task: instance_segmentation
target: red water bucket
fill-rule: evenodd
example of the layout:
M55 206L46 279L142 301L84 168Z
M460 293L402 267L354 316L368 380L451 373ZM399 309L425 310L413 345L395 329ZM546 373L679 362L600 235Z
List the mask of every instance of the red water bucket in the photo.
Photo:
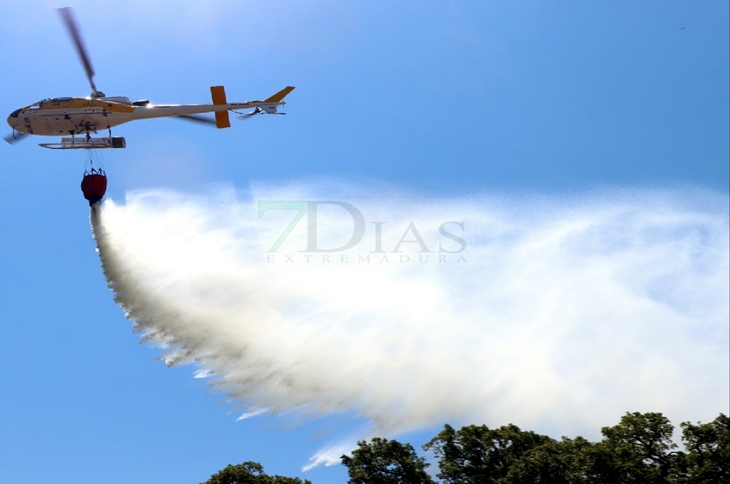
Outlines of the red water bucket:
M103 171L99 170L100 171L94 171L90 173L85 173L81 183L81 189L85 199L89 200L89 205L91 206L102 199L106 191L107 183L107 179Z

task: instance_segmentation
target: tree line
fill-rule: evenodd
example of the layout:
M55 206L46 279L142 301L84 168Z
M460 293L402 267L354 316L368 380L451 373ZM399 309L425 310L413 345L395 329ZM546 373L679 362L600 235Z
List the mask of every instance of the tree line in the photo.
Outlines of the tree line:
M468 425L457 430L447 424L436 436L423 446L423 451L433 456L439 470L433 478L427 469L431 464L409 444L383 438L360 441L350 456L342 455L341 460L348 470L349 484L433 484L440 482L451 484L711 484L730 484L730 419L722 413L709 424L682 422L682 449L672 441L674 426L660 413L634 413L626 413L617 425L601 428L602 440L591 442L581 437L556 439L517 427L511 424L492 429L484 425ZM249 462L235 466L228 466L203 484L312 484L307 480L287 477L266 475L259 463Z

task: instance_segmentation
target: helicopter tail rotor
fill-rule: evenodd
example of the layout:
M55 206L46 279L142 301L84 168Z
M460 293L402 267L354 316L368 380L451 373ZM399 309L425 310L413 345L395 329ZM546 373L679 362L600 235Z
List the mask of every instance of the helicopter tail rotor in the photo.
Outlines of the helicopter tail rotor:
M85 45L81 37L80 32L74 17L73 11L70 7L58 8L59 15L60 15L69 34L73 41L78 54L84 67L88 79L92 89L91 98L100 98L106 95L102 92L98 91L93 80L95 73L93 68Z
M263 114L264 112L260 107L256 107L254 111L253 111L236 116L236 118L240 120L244 120L249 119L258 114Z

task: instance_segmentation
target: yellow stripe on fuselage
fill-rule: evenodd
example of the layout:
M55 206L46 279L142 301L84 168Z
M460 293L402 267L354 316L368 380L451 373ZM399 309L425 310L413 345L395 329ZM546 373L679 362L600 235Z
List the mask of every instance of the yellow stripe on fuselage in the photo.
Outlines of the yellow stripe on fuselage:
M69 101L55 102L50 101L43 104L39 109L44 110L73 109L78 109L101 108L108 112L130 113L135 111L135 107L128 104L115 101L108 101L96 99L78 98L73 98Z

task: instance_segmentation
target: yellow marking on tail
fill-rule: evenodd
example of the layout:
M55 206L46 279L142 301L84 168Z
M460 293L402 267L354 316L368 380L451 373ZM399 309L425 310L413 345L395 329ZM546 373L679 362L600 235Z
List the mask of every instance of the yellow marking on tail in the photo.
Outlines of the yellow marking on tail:
M288 86L278 92L265 100L264 102L278 102L282 101L284 97L288 95L289 93L295 89L296 88L292 86Z
M227 104L225 91L223 86L211 86L210 91L211 89L212 100L214 105L223 105ZM226 128L230 127L230 122L229 115L227 110L223 111L216 111L215 114L216 124L217 128Z

